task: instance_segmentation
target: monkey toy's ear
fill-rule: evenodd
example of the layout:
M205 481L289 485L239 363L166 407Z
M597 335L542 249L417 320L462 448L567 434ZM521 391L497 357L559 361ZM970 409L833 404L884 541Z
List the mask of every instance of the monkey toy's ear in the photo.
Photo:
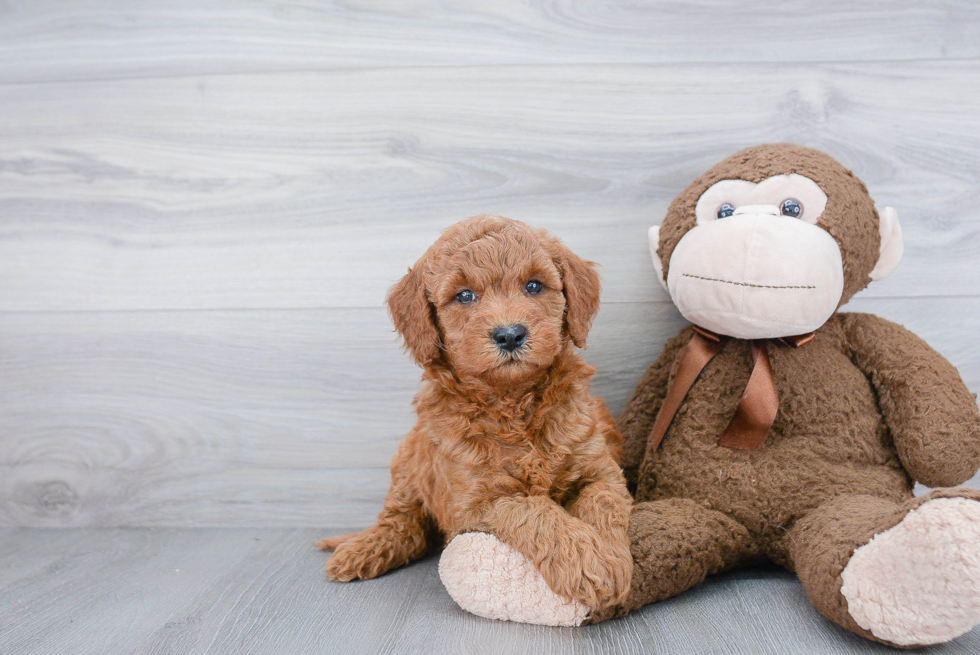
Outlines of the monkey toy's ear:
M401 336L405 347L419 366L426 367L439 356L440 338L435 316L435 309L428 300L423 272L428 268L422 258L410 269L406 275L389 290L386 301L396 330Z
M901 260L904 250L902 230L899 223L896 210L891 207L885 207L880 213L879 228L881 237L879 258L869 276L873 281L881 280L893 272Z
M666 281L664 278L662 261L658 253L659 243L659 237L660 225L650 226L648 233L649 248L652 258L653 265L659 282L664 289L668 289Z

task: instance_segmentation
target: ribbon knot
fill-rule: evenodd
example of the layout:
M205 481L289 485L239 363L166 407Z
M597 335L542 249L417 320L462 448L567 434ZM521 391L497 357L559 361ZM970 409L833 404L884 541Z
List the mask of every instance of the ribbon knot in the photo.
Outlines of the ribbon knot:
M756 450L761 447L775 419L778 409L778 398L767 348L767 340L751 340L753 366L747 385L740 399L734 415L717 442L721 446L746 450ZM709 362L719 353L730 338L693 325L694 335L682 352L677 372L659 413L652 432L650 448L656 452L679 408L691 388ZM775 339L793 347L800 347L814 338L814 332L809 334Z

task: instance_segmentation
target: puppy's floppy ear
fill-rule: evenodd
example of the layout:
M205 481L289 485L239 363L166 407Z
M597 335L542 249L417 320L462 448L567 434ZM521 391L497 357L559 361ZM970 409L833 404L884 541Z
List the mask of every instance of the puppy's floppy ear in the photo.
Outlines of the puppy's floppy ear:
M593 262L584 260L570 250L555 237L543 239L547 249L551 254L561 274L566 302L566 314L565 319L566 329L574 344L581 348L586 348L586 338L593 320L598 312L600 300L600 281Z
M389 290L386 301L396 330L401 336L405 347L419 366L425 367L439 356L440 337L435 318L435 309L429 301L426 290L424 276L426 266L424 256L410 269L406 275Z

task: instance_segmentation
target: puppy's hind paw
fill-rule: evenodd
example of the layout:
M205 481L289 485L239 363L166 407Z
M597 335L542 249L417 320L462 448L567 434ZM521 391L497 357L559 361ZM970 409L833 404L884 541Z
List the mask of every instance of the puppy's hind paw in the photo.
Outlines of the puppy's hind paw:
M366 580L374 578L391 568L391 558L389 553L370 538L362 535L355 535L337 546L327 563L326 568L327 575L330 579L342 582L347 582L357 579Z
M589 615L589 608L578 601L562 597L552 591L532 562L522 554L490 534L476 532L457 535L443 551L439 564L440 577L450 596L464 610L486 618L552 626L579 626Z

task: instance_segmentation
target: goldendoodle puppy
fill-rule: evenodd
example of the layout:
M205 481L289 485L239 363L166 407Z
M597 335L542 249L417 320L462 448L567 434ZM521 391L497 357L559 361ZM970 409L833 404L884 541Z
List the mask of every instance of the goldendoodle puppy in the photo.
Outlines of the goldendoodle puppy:
M581 359L573 346L585 347L587 333L599 306L599 278L591 265L568 250L557 238L505 217L478 216L449 227L389 293L387 303L395 325L415 361L424 369L422 388L415 399L417 423L400 445L391 465L392 484L377 523L363 532L326 539L316 545L336 551L327 564L327 575L337 580L370 579L422 556L430 546L470 532L487 532L529 559L554 593L594 609L621 602L628 591L633 566L626 536L632 501L618 463L621 439L604 402L588 393L594 369Z

